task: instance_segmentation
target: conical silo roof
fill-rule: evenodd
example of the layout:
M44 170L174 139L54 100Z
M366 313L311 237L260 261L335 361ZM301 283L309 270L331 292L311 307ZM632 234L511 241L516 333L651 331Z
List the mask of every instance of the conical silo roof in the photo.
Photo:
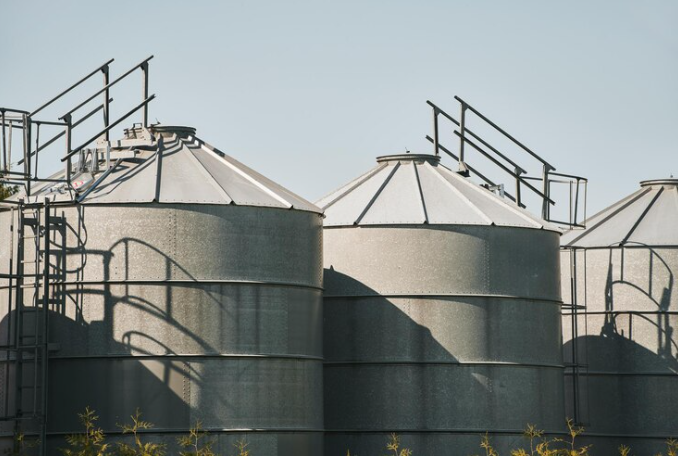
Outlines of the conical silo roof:
M206 143L195 135L195 130L189 127L154 126L150 128L154 138L150 145L135 149L118 151L112 154L111 162L117 164L108 172L99 172L91 176L91 189L85 189L77 194L62 184L47 184L32 191L31 201L49 196L53 202L76 200L81 204L162 203L232 205L293 209L321 213L316 206ZM59 172L51 179L63 179L63 172ZM17 199L23 197L20 192L12 198ZM125 145L125 139L113 143ZM100 161L106 153L100 150ZM72 182L79 181L76 174Z
M586 229L569 231L562 236L560 244L566 247L585 248L607 247L621 245L665 246L678 246L678 179L669 179L648 180L640 182L640 189L593 216L586 221Z
M377 157L377 166L368 172L316 202L325 212L324 227L386 225L416 225L421 224L444 225L490 225L561 231L557 228L442 165L439 157L431 155L411 154L402 154Z

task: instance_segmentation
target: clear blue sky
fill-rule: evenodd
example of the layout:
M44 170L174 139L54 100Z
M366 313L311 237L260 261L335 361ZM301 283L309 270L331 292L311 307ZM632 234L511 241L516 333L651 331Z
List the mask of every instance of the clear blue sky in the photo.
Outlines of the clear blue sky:
M563 171L590 177L589 213L635 190L640 180L678 175L678 11L677 1L400 1L114 1L0 1L0 105L32 109L110 57L115 57L113 77L152 53L150 90L159 96L151 108L151 117L164 123L194 125L205 140L312 201L373 166L375 156L405 151L430 152L432 148L423 137L431 131L431 113L424 100L430 99L457 114L453 94L462 96ZM115 110L124 112L141 98L137 78L129 91L113 91ZM69 108L67 104L48 114L56 118ZM56 169L56 159L49 159L46 165Z

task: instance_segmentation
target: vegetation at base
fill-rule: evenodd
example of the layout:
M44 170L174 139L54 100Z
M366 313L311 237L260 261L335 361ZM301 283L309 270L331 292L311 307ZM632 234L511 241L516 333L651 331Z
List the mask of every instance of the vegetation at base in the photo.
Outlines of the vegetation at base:
M84 429L82 433L65 436L68 447L59 449L64 456L167 456L167 446L163 443L155 443L142 438L145 431L152 429L154 425L150 422L143 420L141 411L137 409L130 417L131 423L118 425L123 435L129 437L130 442L119 442L114 445L106 443L106 433L96 424L99 418L92 409L86 407L84 412L77 415ZM546 438L544 431L529 423L523 433L526 442L524 447L511 450L509 456L593 456L592 445L579 445L578 439L584 432L584 428L576 425L572 420L568 419L566 437ZM200 421L196 421L187 434L177 438L177 443L180 448L179 456L221 456L213 450L216 442L209 438L209 433L204 430ZM34 453L41 442L37 439L27 439L23 433L15 435L14 448L5 452L5 456L28 456ZM402 446L399 434L391 433L384 447L389 456L415 456L414 450ZM480 438L480 447L483 451L484 456L503 456L493 447L491 437L487 433ZM670 439L666 441L666 453L659 453L651 456L678 456L678 440ZM249 444L242 439L234 444L236 454L226 456L254 456L248 448ZM618 448L618 456L635 456L631 448L621 444ZM347 450L346 456L359 456Z
M130 418L131 422L127 424L117 424L123 435L131 436L131 442L119 442L114 445L106 443L106 435L96 424L98 417L92 409L86 407L85 412L77 414L84 429L83 433L70 435L66 437L67 448L60 448L60 452L65 456L167 456L167 446L163 443L155 443L142 438L144 432L153 428L153 423L142 419L142 413L138 408ZM177 438L177 443L180 448L179 456L220 456L213 451L215 441L208 438L208 432L203 429L201 421L196 421L195 425L191 427L188 434ZM249 444L242 439L233 444L237 452L236 456L253 456L247 448ZM7 456L29 456L23 449L21 453L11 452ZM35 443L25 449L37 447L37 443ZM26 442L21 433L21 443Z
M13 443L13 448L5 450L3 453L7 456L28 456L32 454L34 448L38 447L40 443L40 439L34 438L26 438L25 433L20 432L14 436Z

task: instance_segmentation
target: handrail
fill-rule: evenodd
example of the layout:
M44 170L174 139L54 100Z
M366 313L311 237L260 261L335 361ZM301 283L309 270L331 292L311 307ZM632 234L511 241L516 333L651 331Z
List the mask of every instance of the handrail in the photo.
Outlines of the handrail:
M520 180L522 184L527 187L539 196L547 201L551 204L555 206L557 204L551 199L529 183L525 181L521 175L511 170L488 153L483 150L472 141L468 139L461 136L461 133L456 130L453 132L459 137L470 145L476 150L499 167L508 174L516 179Z
M153 54L138 64L133 67L122 75L106 85L87 99L69 111L59 118L59 120L64 120L70 115L94 99L98 96L107 91L111 87L119 82L133 72L144 65L154 57Z
M90 73L68 88L29 114L29 118L41 111L48 106L78 86L114 61L114 59L112 58L108 60L108 61L101 65Z
M433 110L433 127L434 137L425 136L433 145L437 156L443 151L459 162L459 174L467 176L472 172L485 182L494 186L493 182L466 163L464 150L466 145L476 151L495 166L512 178L515 183L515 197L504 191L505 196L521 207L525 207L521 200L521 193L524 186L540 198L541 202L541 216L544 220L573 227L581 227L578 218L580 206L580 190L583 186L583 201L584 219L586 211L586 192L588 180L581 176L554 172L556 168L461 98L455 95L455 100L461 104L460 120L456 119L441 108L429 100L425 101ZM528 171L467 127L467 111L471 112L529 155L539 163L541 170L539 177L528 176ZM552 189L552 184L564 184L570 185L569 200L569 223L551 219L551 206L556 206L556 201L551 197ZM440 144L439 136L441 116L454 124L457 128L451 129L459 140L459 151L457 156ZM540 183L532 185L533 180Z
M35 151L31 152L30 157L34 156L41 151L52 144L58 139L65 135L65 129L59 133L43 144L38 148ZM80 119L72 124L70 128L75 128L83 122L87 120L93 115L104 108L103 104L97 107L84 116ZM23 164L24 160L23 158L17 162L17 166ZM109 98L109 103L113 102L113 98ZM63 125L64 126L68 125L65 122Z
M525 170L512 160L493 147L481 138L471 130L465 126L465 132L469 134L474 138L480 142L513 166L522 173L526 173L526 170ZM456 125L460 127L460 123L455 119L429 100L427 100L426 103L433 107L437 112L437 113L441 114Z
M550 168L551 171L557 169L551 165L515 138L493 122L481 113L459 97L455 95L454 98L458 101L464 106L469 109L475 114L517 145L527 152L532 156L543 164Z
M141 103L121 117L114 122L109 125L85 142L80 146L70 150L61 160L62 163L77 153L86 146L98 138L103 134L109 131L137 111L148 104L155 98L155 93Z
M19 114L24 114L28 115L30 113L27 111L10 108L2 107L0 107L0 113L11 112L13 112Z
M472 172L483 180L487 184L493 186L498 185L470 165L466 164L467 168ZM508 192L504 190L504 195L509 199L517 204L524 209L527 207L523 203L519 202L515 197ZM439 148L453 158L453 159L458 160L458 156L456 155L444 146L439 143ZM434 139L427 135L426 138L429 142L434 143Z

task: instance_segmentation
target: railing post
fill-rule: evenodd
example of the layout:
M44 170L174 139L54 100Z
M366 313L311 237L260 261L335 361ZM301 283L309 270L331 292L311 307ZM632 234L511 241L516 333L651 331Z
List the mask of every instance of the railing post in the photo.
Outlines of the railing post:
M9 172L9 165L7 156L7 152L5 122L5 110L0 111L0 116L2 125L1 129L2 139L1 147L2 145L2 158L3 160L2 169Z
M148 61L144 61L141 65L143 76L143 92L142 90L143 100L146 100L148 97L148 74L149 68ZM143 108L142 121L144 129L148 127L148 103Z
M24 163L24 172L26 179L26 195L28 198L31 194L31 177L32 179L31 170L31 121L27 114L22 114L23 128L23 141Z
M435 156L439 156L439 130L438 117L439 113L437 108L435 106L433 109L433 113L434 135L434 150Z
M66 160L65 171L65 175L68 187L70 187L71 183L71 160L70 156L72 143L72 118L70 114L68 114L63 119L66 123L66 131L65 135L66 143L66 156L69 158Z
M550 189L549 180L549 175L550 167L544 163L543 168L543 187L542 192L543 196L542 219L548 221L550 214L550 208L548 200L550 198L549 193L549 187Z
M515 181L516 188L515 189L515 194L516 202L517 206L521 207L521 187L520 189L521 178L520 176L522 172L522 169L516 168L515 167L515 171L514 171L516 176Z
M103 114L104 126L108 128L109 122L109 112L110 102L109 93L109 89L106 89L104 93ZM104 87L108 86L109 82L109 65L105 65L101 70L103 74L103 81ZM104 140L109 142L109 131L104 132Z
M461 102L460 119L460 135L459 158L459 170L462 171L466 169L465 162L464 152L465 148L465 114L467 109L467 105L463 102Z

